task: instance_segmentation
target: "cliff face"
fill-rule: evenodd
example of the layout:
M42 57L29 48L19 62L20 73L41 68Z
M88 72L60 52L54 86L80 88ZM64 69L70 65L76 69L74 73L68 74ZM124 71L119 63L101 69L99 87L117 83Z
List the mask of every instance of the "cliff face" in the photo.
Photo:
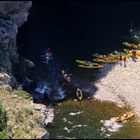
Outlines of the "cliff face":
M9 72L10 70L11 72L11 61L14 61L18 59L18 57L16 49L16 38L18 30L18 29L21 25L27 21L28 13L29 15L28 11L30 8L32 4L32 2L30 1L12 1L14 2L8 1L1 1L0 4L0 57L1 55L0 62L0 66Z
M12 63L18 61L18 56L17 52L16 39L19 26L20 28L27 20L28 14L29 14L28 10L31 8L32 4L32 2L30 1L0 1L0 71L3 72L8 72L10 75L12 68Z

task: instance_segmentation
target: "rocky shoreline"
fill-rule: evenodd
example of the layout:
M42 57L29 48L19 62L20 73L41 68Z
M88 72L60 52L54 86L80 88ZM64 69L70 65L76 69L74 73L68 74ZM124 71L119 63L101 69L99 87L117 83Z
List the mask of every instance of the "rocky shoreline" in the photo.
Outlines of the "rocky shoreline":
M49 135L49 134L47 131L47 127L51 126L51 124L54 118L54 111L53 107L40 104L33 103L33 102L31 98L27 99L25 99L25 96L22 96L27 92L25 92L21 90L14 92L16 91L13 91L9 92L9 91L4 89L2 85L1 84L0 95L0 100L2 105L5 109L7 114L8 119L7 124L7 129L8 135L10 138L14 138L29 139L29 138L34 139L34 138L39 139L48 139ZM20 92L24 92L20 94L16 94Z

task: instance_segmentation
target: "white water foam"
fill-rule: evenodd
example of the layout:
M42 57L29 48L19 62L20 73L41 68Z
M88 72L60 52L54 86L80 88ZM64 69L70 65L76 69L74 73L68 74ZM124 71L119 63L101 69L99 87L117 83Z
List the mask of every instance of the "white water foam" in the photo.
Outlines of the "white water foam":
M109 137L114 133L118 131L119 131L119 129L123 127L123 124L121 123L115 122L115 117L114 117L109 120L101 120L101 123L103 123L103 127L100 128L102 129L100 129L102 133L101 134L101 135L105 134L105 137Z
M48 83L46 82L44 83L42 82L38 84L36 89L34 90L37 92L43 94L46 92L49 94L51 92L51 88L50 88Z
M78 115L84 112L82 111L80 111L75 113L73 112L69 113L70 116L73 116Z
M61 89L63 88L59 87L58 90L58 94L57 99L61 99L60 100L65 98L66 95L64 94L65 92L66 91Z
M84 127L88 126L87 125L83 125L79 124L80 125L74 125L73 128Z
M62 128L67 131L69 133L73 130L75 129L69 129L66 127Z

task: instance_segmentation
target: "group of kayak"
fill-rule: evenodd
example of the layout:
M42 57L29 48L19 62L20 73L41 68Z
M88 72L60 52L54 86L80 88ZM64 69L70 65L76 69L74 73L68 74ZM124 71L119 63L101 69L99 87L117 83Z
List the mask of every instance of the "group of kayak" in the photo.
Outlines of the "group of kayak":
M64 80L70 84L71 80L71 74L66 73L64 70L61 70L61 73ZM79 101L82 100L83 96L82 90L79 88L77 88L76 91L76 95Z
M115 63L119 61L122 61L127 62L125 61L131 57L133 59L138 59L138 58L140 55L140 44L138 45L137 45L133 43L132 44L130 43L124 42L122 43L125 47L129 48L127 49L124 48L122 52L114 51L114 52L107 55L101 55L96 53L94 54L93 55L94 59L93 57L93 62L89 61L79 60L75 60L76 63L78 63L78 67L83 68L104 68L104 65L100 64L103 63Z
M100 64L99 63L116 63L120 58L120 55L122 60L127 59L131 57L135 57L135 59L139 59L138 58L140 55L140 50L139 52L140 46L140 45L131 44L126 42L123 42L123 46L124 44L125 46L130 48L134 50L126 49L124 49L124 52L118 52L116 51L111 54L107 55L105 55L93 54L94 59L93 60L94 62L88 61L78 60L75 61L79 64L78 66L82 68L103 68L104 66ZM135 115L134 114L133 112L128 112L124 114L117 117L116 116L114 122L122 122L131 118ZM45 55L42 55L43 59L43 63L47 63L52 59L53 59L52 53L49 47L47 51L46 51ZM67 74L64 70L61 70L61 74L65 81L69 83L71 82L71 74ZM81 89L79 88L77 88L76 91L76 95L79 101L83 99L83 94ZM97 62L98 62L98 63L94 63Z
M126 113L121 115L117 117L115 117L114 121L119 123L124 122L124 121L129 119L133 117L134 117L134 113L132 112L128 112ZM63 77L66 82L70 83L71 78L70 80L70 78L71 74L67 74L64 70L61 70L61 73ZM83 96L82 90L79 88L77 88L76 91L76 95L79 101L82 100Z

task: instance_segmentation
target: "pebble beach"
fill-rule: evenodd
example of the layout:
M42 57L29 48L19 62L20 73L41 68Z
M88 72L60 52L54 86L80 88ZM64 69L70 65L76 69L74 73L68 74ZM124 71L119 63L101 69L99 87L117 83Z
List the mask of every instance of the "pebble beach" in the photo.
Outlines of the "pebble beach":
M140 58L138 58L137 62L132 61L132 60L130 57L127 61L127 67L124 67L123 62L121 66L119 62L113 65L115 66L112 67L112 66L108 64L102 69L100 69L99 75L100 79L95 83L95 85L98 89L94 95L94 98L96 98L102 101L106 101L115 102L118 106L122 107L126 105L130 105L135 113L136 113L139 118L140 116ZM102 73L108 73L104 76L101 76L104 74ZM110 66L111 68L109 69Z

